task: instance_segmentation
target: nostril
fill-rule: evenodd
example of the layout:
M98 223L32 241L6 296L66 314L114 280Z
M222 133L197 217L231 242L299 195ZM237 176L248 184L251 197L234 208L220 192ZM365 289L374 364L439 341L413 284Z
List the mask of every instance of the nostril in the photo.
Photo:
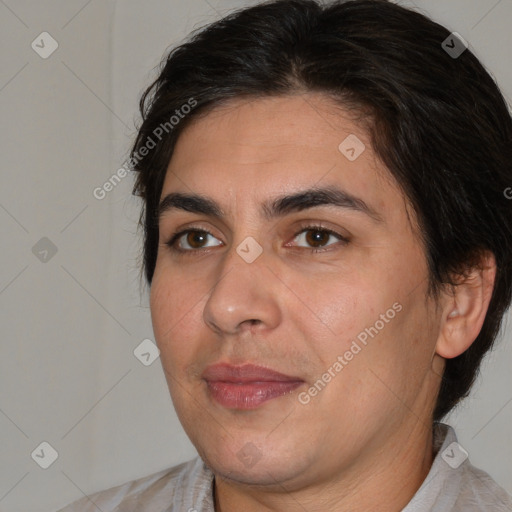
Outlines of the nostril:
M256 319L249 319L244 322L244 323L249 324L251 326L255 325L260 323L260 320Z

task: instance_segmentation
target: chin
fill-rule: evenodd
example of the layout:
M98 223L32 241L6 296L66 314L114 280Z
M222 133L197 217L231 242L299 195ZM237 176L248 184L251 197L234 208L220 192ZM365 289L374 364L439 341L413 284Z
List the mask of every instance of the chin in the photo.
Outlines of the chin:
M282 489L281 484L286 481L292 479L297 471L297 468L293 465L283 464L283 457L280 461L268 460L263 456L255 465L241 463L237 456L231 456L222 460L216 457L209 458L205 461L215 474L224 479L241 484L270 487L276 486L276 489Z
M292 439L282 440L270 443L265 438L267 434L263 434L259 437L254 435L250 436L241 432L237 436L227 437L222 442L218 441L208 445L204 444L200 445L193 442L201 457L209 468L221 478L242 484L265 486L277 486L275 490L283 489L278 485L295 478L309 467L310 461L306 460L305 453L296 446L292 446ZM294 454L294 458L290 458L290 454ZM252 442L249 437L253 438Z

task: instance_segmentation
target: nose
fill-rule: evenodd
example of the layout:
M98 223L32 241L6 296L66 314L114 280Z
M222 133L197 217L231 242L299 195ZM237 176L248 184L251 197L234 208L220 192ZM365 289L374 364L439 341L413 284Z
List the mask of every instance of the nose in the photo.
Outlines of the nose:
M269 270L268 265L271 258L266 255L264 250L257 259L248 264L236 251L235 245L224 255L223 263L219 267L219 276L204 307L203 317L206 324L213 330L219 334L237 334L244 330L263 330L275 328L280 323L281 315L277 293L279 289L275 274Z

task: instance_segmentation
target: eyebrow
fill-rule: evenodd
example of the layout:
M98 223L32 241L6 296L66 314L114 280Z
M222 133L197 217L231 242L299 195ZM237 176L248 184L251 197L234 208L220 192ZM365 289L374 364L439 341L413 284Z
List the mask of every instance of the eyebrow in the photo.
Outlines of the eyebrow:
M333 206L363 213L377 222L383 222L382 216L378 213L363 200L341 189L332 187L312 188L289 195L285 195L266 201L262 204L262 216L268 220L274 219L292 213L320 206ZM159 204L158 211L158 220L169 210L181 210L193 213L205 215L220 219L226 216L221 207L213 200L200 194L170 193L163 198Z

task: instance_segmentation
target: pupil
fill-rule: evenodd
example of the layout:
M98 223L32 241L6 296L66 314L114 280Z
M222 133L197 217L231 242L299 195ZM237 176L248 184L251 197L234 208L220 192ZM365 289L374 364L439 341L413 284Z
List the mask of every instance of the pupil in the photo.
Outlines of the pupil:
M202 242L204 242L205 235L203 233L195 232L191 232L190 234L189 232L187 243L188 241L189 245L193 247L200 246Z
M321 246L323 241L324 243L325 241L326 240L322 240L327 236L328 236L328 233L322 231L316 230L312 230L308 232L311 234L312 233L316 234L313 236L309 236L307 237L312 239L311 240L307 240L310 245L314 245L320 243Z

